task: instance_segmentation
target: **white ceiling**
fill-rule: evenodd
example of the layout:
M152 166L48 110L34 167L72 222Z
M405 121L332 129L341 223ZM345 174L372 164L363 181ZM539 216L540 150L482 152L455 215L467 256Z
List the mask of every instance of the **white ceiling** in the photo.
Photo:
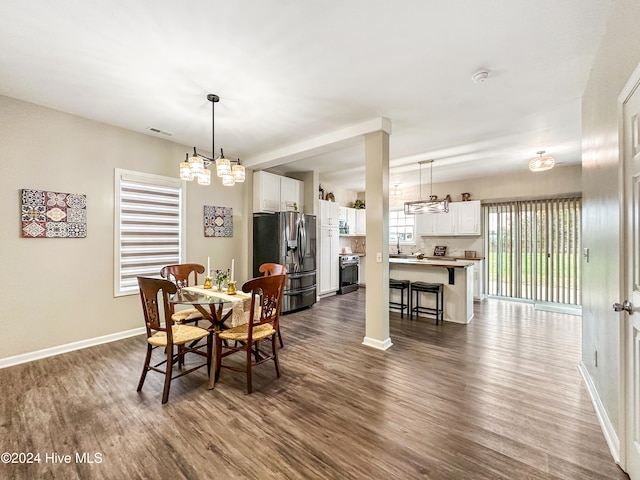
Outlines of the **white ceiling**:
M434 158L434 181L527 170L527 161L542 148L563 164L581 163L580 101L604 28L611 0L333 0L317 1L285 0L190 0L120 1L110 0L0 1L0 93L52 108L211 151L211 103L205 99L208 92L220 95L215 114L216 148L223 147L227 156L240 157L250 166L269 153L380 117L390 120L391 183L418 184L418 161ZM320 170L322 180L335 186L360 191L364 189L364 145L358 143L278 167L283 171ZM492 72L486 83L474 84L470 76L482 68ZM172 133L171 137L148 132L148 126Z

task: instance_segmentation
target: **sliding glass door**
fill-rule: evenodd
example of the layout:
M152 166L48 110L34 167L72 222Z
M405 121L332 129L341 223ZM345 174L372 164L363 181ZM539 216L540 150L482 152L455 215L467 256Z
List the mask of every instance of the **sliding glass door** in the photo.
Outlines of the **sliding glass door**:
M536 301L580 305L581 197L493 203L483 205L483 211L485 231L486 281L488 295L518 298Z

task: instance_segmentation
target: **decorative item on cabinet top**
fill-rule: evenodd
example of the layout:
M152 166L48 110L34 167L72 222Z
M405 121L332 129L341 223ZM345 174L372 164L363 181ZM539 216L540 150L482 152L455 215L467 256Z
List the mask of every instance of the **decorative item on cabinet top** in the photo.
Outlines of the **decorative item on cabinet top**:
M365 209L365 201L358 199L354 201L353 208L358 209Z
M333 193L332 192L328 192L325 199L328 201L335 202L335 198Z

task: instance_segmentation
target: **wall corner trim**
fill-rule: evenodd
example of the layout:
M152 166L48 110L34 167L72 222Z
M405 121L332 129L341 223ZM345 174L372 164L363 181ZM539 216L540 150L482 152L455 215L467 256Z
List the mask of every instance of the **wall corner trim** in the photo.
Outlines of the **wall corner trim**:
M620 465L621 460L620 451L620 442L616 432L609 418L593 381L584 363L581 361L578 368L584 380L595 410L596 415L613 458L616 464Z
M138 328L106 335L70 343L35 351L4 358L0 358L0 369L49 357L101 344L115 341L146 333L145 327Z

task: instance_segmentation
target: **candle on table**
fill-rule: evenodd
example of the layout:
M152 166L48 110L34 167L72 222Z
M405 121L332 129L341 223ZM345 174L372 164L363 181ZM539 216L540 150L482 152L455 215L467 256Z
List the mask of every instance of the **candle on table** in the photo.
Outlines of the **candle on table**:
M208 255L207 260L207 266L206 277L210 277L210 258Z
M234 261L236 260L232 259L231 268L231 281L234 281Z

